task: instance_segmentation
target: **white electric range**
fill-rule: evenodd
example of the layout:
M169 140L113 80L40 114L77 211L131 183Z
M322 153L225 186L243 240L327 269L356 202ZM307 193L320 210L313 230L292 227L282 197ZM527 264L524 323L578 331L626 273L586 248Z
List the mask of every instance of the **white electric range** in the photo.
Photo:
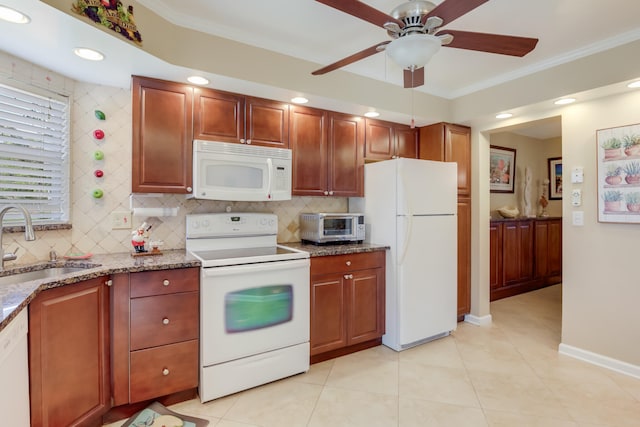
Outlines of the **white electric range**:
M186 216L186 250L202 262L200 288L200 376L199 395L203 402L309 370L309 253L277 244L278 217L274 214L254 213L211 213Z

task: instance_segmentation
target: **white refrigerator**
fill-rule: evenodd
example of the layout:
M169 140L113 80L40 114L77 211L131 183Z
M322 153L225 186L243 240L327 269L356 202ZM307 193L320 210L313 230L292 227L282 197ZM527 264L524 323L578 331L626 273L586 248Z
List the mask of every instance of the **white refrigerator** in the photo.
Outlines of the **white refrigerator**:
M365 164L365 196L361 198L350 198L349 207L350 212L364 212L367 236L365 241L390 246L386 259L386 332L382 339L383 344L398 351L447 335L457 327L457 163L400 158L390 160Z

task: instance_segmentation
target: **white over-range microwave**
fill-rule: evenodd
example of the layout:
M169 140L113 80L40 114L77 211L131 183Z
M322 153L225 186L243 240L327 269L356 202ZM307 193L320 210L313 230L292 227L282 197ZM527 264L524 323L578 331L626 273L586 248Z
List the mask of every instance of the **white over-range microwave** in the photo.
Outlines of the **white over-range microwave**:
M222 200L229 201L268 201L291 200L292 162L292 154L290 149L266 147L253 145L193 140L193 192L189 197L200 199Z

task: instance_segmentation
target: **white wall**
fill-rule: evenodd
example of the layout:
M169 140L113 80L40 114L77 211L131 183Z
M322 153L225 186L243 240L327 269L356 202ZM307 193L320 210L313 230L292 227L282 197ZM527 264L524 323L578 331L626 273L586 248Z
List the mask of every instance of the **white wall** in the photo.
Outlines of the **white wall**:
M571 184L565 180L565 193L571 188L581 188L583 192L583 206L574 209L567 197L563 202L565 215L563 237L563 325L562 340L564 344L622 361L637 366L640 373L640 323L636 317L640 300L640 280L634 268L638 266L640 237L640 224L597 223L596 130L639 123L640 90L577 105L566 109L562 114L563 136L563 156L565 169L576 166L584 167L584 184ZM574 211L584 211L584 226L571 226L571 216Z

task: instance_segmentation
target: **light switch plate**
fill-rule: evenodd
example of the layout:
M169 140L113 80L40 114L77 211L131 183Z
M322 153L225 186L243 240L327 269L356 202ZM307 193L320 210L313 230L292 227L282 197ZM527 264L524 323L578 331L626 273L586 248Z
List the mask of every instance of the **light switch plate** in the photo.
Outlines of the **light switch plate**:
M571 192L571 202L572 206L576 207L581 206L582 200L581 190L579 189L572 189Z
M131 211L113 211L111 214L111 229L132 229L131 222Z
M583 226L584 224L584 212L582 211L574 211L572 214L573 225L576 226Z
M584 178L584 174L583 169L582 167L575 167L572 169L571 176L571 182L574 183L582 183Z

